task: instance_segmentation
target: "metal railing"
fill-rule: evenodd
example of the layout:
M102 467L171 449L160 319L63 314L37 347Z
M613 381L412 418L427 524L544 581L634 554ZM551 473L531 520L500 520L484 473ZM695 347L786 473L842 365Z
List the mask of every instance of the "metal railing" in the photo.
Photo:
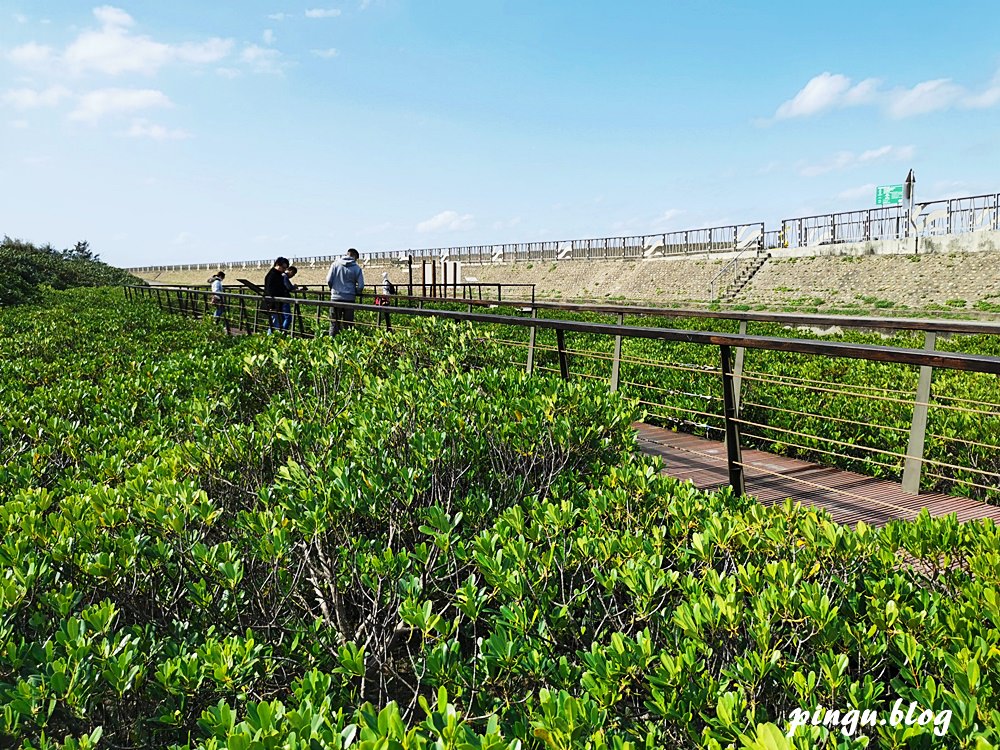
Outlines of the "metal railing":
M763 222L644 235L553 241L464 246L398 251L378 251L361 253L363 263L386 262L406 264L411 260L418 263L422 260L449 260L472 264L542 261L613 259L637 259L673 256L702 255L736 252L758 243L764 232ZM274 263L272 258L208 263L147 266L129 269L140 272L156 272L180 270L201 270L266 269ZM331 263L341 256L309 256L290 259L294 264L305 267L316 267Z
M709 300L717 300L730 292L740 277L741 272L745 271L761 259L764 251L764 237L762 236L757 246L747 248L743 250L723 266L717 274L710 280L709 289Z
M786 219L778 230L765 230L763 222L642 235L556 241L492 244L417 249L372 251L361 254L364 263L406 263L410 260L452 260L475 264L514 262L672 257L741 251L762 236L765 249L808 247L821 245L961 234L985 230L1000 230L1000 193L916 203L912 224L908 224L906 210L902 205ZM208 263L152 265L127 269L139 273L200 270L267 269L273 262L273 258ZM339 254L294 257L293 262L308 268L332 263Z
M730 312L506 301L515 314L501 315L472 312L496 302L434 298L394 298L379 306L293 298L271 300L250 294L223 293L220 306L210 305L211 293L189 287L126 287L127 297L153 299L165 310L196 316L217 316L227 331L283 330L293 336L315 336L331 330L335 309L357 312L357 325L392 327L392 319L429 315L497 326L511 333L501 343L529 371L550 371L569 378L573 357L575 377L607 379L611 391L622 389L649 409L649 414L684 431L721 432L727 436L729 450L739 445L740 432L754 444L824 462L830 456L878 476L897 477L908 494L918 494L922 472L940 486L1000 500L1000 401L996 380L985 389L998 395L974 400L931 390L932 367L1000 376L1000 357L937 351L938 334L1000 334L1000 324L968 321L865 318L777 313ZM748 324L757 322L810 327L836 326L923 333L923 349L747 334ZM915 384L895 369L886 384L847 384L838 377L790 375L785 363L799 355L854 359L919 367ZM699 318L740 323L738 333L623 324L626 316L661 318ZM545 312L563 315L579 311L615 317L617 325L541 317ZM623 341L634 342L644 339L675 347L657 355L623 351ZM691 360L690 344L721 347L714 365ZM952 426L957 418L998 427L980 430L979 437L956 434ZM780 352L777 370L745 361L750 352ZM794 389L799 400L790 407L782 395ZM722 387L733 392L720 394L712 377L722 374ZM831 399L845 404L842 410L829 411ZM567 346L566 335L578 336L576 348ZM433 309L457 303L468 310ZM730 454L730 472L742 464ZM554 333L556 341L547 343L542 336ZM935 453L928 455L924 444L935 446ZM864 440L846 434L857 429Z
M919 203L915 204L912 220L908 221L907 209L901 205L783 220L779 244L789 247L806 247L833 244L905 239L909 237L929 237L1000 229L1000 193Z

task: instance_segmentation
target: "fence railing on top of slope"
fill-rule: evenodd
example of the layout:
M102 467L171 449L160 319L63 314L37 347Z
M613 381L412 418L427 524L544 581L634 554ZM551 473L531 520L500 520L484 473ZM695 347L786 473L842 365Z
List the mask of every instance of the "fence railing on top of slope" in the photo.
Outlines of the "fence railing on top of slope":
M912 221L908 221L907 209L901 205L784 219L779 230L765 230L765 222L759 222L640 235L571 240L489 244L417 249L368 251L362 254L362 262L406 264L408 260L453 260L469 263L614 259L644 259L706 255L742 251L760 239L765 249L810 247L819 245L903 239L909 237L929 237L1000 229L1000 193L995 193L916 203ZM265 269L273 262L273 258L200 263L163 264L128 268L136 273L200 270ZM292 262L313 267L333 262L340 255L303 255L292 258Z

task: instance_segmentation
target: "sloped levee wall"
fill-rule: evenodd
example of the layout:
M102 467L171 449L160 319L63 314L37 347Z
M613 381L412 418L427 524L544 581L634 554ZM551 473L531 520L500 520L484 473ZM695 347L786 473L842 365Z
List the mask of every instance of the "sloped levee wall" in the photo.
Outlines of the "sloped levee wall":
M735 302L751 305L836 307L849 306L889 309L895 307L918 309L934 309L1000 311L1000 251L949 253L940 252L916 255L849 255L789 258L771 258L742 291Z
M711 280L725 264L724 260L658 259L654 260L619 260L463 265L460 270L465 281L475 280L481 283L535 284L536 297L557 300L581 299L669 303L709 301ZM179 284L206 283L208 273L203 271L173 271L149 274L146 278L159 284ZM406 285L408 277L406 264L382 265L365 265L367 283L375 285L381 281L383 271L388 271L393 283ZM295 282L306 285L322 285L325 281L327 268L300 267ZM234 270L227 273L227 284L243 277L260 284L267 269L247 269L244 273ZM419 283L419 266L414 271L415 283ZM530 297L530 290L524 290L523 294Z

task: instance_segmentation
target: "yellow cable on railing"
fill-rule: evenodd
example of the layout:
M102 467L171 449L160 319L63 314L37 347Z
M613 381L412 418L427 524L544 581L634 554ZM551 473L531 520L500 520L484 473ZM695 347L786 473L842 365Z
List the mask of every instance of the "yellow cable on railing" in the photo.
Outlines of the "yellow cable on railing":
M756 407L768 410L808 417L813 417L827 421L831 421L859 426L872 427L905 433L909 433L909 428L885 426L870 422L862 422L829 416L816 414L751 402L743 402L740 408L751 407Z
M856 448L884 455L895 457L903 457L902 454L895 453L888 451L859 444L842 441L831 438L825 438L814 435L793 430L749 421L741 418L734 418L736 423L774 431L815 440L825 443L835 444L845 447Z
M852 460L881 467L888 469L897 474L902 471L902 464L892 464L880 461L870 457L863 457L849 456L815 447L806 446L785 440L780 440L750 433L741 433L741 437L745 437L766 442L777 444L799 449L803 451L819 453L840 458L848 458Z

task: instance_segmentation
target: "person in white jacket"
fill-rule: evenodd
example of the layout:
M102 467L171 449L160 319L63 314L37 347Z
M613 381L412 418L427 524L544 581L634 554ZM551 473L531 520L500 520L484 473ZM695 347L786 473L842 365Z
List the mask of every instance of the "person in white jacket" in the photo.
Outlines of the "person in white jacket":
M211 295L210 301L214 308L214 317L216 321L222 318L223 312L225 306L223 296L223 281L225 278L225 271L219 270L209 279Z
M356 249L350 248L345 256L332 263L327 276L327 285L331 288L330 301L348 302L353 303L363 291L365 286L363 271L358 262L359 254ZM333 307L331 313L330 335L334 335L352 324L354 320L354 308Z

